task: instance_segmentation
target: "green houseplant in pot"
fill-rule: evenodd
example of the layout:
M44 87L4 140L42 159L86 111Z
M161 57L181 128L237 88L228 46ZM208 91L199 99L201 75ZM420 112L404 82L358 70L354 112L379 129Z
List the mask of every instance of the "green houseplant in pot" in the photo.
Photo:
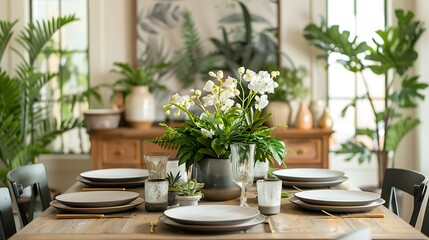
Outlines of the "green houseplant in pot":
M425 30L421 22L413 20L414 16L413 12L405 12L401 10L395 10L397 24L377 31L377 39L373 38L373 48L365 42L358 42L357 37L350 38L350 31L340 31L338 25L328 27L324 21L320 26L311 23L305 29L304 36L312 45L324 51L324 58L332 53L339 54L342 58L337 61L348 70L358 75L365 88L365 94L354 99L344 109L342 113L344 116L348 108L356 107L358 102L368 101L371 107L374 121L374 128L356 129L356 136L365 136L372 140L372 146L367 145L355 138L341 145L341 149L336 152L340 154L348 154L347 161L356 158L361 162L368 161L375 155L378 161L378 187L381 187L385 170L388 166L389 154L393 155L404 136L419 124L420 120L413 117L404 115L403 110L417 107L418 101L425 99L422 91L429 85L418 81L418 76L413 75L410 70L419 55L415 50L415 45ZM375 105L375 98L368 87L368 82L372 80L366 77L367 71L385 76L385 96L382 109L377 109Z
M174 176L172 172L169 172L167 175L168 185L169 183L168 194L168 205L170 206L175 205L177 204L177 200L175 198L177 194L177 191L176 184L181 177L180 172L177 172L176 176L175 174Z
M280 74L277 80L279 86L276 91L272 94L270 94L268 98L270 102L265 110L267 113L271 113L271 117L267 122L268 126L272 127L277 126L286 126L289 124L291 115L291 108L290 103L295 100L299 99L303 99L309 92L308 88L304 87L303 80L307 73L306 69L303 67L296 67L293 63L290 58L286 56L289 62L290 67L288 66L284 66L279 69ZM276 65L272 64L271 65L267 65L263 68L269 71L274 70L278 68Z
M76 20L75 16L65 16L35 23L31 22L20 32L16 39L22 49L14 51L22 58L13 74L0 67L0 159L3 165L0 171L1 182L5 186L7 172L15 168L34 162L37 156L41 153L49 152L49 144L63 133L74 128L82 126L82 120L71 118L59 121L52 113L52 103L58 101L58 99L47 98L42 96L42 89L48 85L51 80L55 78L56 73L38 71L35 65L44 48L54 34L65 25ZM0 61L1 61L6 48L13 35L13 28L17 22L0 21Z
M123 77L115 82L115 87L123 87L126 95L125 102L125 119L130 126L137 128L150 128L155 118L155 109L156 103L153 94L154 90L162 90L166 88L155 80L159 72L168 65L161 63L162 64L143 66L139 65L134 67L126 63L115 62L114 64L115 68L110 71L119 74Z
M180 184L176 184L175 188L176 188L177 192L176 199L180 206L189 206L198 205L198 201L203 197L201 190L204 186L204 183L198 183L197 180L193 179L186 182L184 182Z
M222 71L208 73L214 80L207 81L203 89L206 95L202 97L202 91L191 89L191 96L172 95L172 101L163 108L168 116L172 110L175 116L185 113L189 119L183 126L171 128L165 124L160 124L166 128L166 132L160 137L151 141L165 148L178 149L177 158L180 164L186 164L187 169L192 166L193 178L205 184L203 191L206 200L223 200L234 199L240 195L240 189L232 182L230 157L231 153L230 144L235 143L247 143L256 145L255 156L255 161L265 161L276 162L280 165L284 165L284 159L287 149L282 140L269 136L273 129L264 125L271 115L263 115L262 111L268 103L268 94L273 93L278 84L272 79L278 76L278 72L269 73L264 70L257 73L240 67L236 74L240 76L240 80L230 77L224 78ZM194 106L201 108L203 112L199 117L188 110ZM242 81L247 81L246 88Z

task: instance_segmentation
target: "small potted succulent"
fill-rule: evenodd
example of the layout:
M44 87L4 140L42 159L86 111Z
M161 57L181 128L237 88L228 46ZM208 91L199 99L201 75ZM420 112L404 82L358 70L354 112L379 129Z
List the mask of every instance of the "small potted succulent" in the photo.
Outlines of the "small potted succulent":
M168 206L169 206L177 205L176 194L177 196L177 191L176 184L180 178L181 176L179 171L175 176L171 171L166 175L168 175L167 179L169 184L168 193Z
M198 183L197 180L194 179L178 184L175 185L177 192L176 199L178 202L180 206L187 206L198 205L198 201L202 198L203 195L200 190L204 187L204 183Z
M279 213L281 204L282 192L282 181L270 171L269 171L266 178L257 181L258 203L258 207L261 213L266 215L270 215Z

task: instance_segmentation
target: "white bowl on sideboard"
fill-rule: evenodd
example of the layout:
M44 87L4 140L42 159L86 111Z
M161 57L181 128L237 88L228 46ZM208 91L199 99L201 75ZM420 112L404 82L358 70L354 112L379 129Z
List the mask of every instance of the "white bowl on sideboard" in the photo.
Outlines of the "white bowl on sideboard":
M90 109L86 111L84 111L84 117L85 125L88 130L111 129L119 128L118 127L120 122L121 116L122 111L118 110L110 109Z

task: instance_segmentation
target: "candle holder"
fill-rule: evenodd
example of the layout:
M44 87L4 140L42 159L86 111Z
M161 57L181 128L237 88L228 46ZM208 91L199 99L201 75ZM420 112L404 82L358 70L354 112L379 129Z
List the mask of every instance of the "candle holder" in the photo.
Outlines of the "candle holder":
M151 212L161 212L166 210L167 208L168 196L168 180L164 179L150 179L145 182L145 207L146 211Z
M266 180L258 180L257 183L258 205L258 207L261 213L267 215L271 215L279 213L280 211L281 200L282 182L281 180L270 180L264 179Z
M149 175L149 179L164 179L168 176L166 171L169 154L165 153L145 153L144 156Z

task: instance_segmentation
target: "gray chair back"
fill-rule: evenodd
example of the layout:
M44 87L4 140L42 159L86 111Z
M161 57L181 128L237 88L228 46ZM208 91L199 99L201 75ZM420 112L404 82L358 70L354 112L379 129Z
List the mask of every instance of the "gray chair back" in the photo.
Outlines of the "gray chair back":
M51 200L50 193L47 181L44 165L42 164L32 164L15 169L10 171L7 176L10 186L12 194L13 199L16 204L19 216L20 221L22 226L26 226L33 219L36 206L38 204L37 197L40 197L40 202L43 210L47 209ZM29 202L28 207L26 207L25 202L22 196L25 188L30 187L31 191L31 194Z
M4 187L3 187L1 188L0 189L0 239L7 239L11 237L12 235L16 233L16 228L13 214L11 204L11 200L8 188Z
M394 189L399 189L413 196L414 198L413 210L411 218L409 224L415 227L418 216L424 197L426 193L427 184L428 180L426 176L416 171L404 169L390 168L386 169L382 188L381 197L386 201L384 205L388 208L390 208L395 215L399 215L398 205L396 195L396 190Z

